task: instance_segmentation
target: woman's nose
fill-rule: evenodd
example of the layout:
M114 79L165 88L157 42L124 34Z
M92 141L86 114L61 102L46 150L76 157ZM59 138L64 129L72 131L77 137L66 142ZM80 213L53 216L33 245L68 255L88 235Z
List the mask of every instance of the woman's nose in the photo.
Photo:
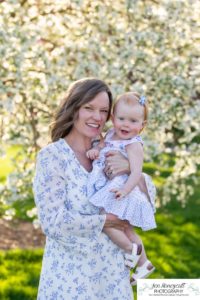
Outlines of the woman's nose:
M93 118L96 120L101 120L101 115L99 111L94 111Z

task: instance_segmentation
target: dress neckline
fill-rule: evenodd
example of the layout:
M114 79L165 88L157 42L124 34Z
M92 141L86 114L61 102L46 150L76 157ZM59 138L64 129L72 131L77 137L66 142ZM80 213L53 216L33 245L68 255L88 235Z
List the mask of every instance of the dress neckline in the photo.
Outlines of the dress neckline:
M78 164L83 171L88 175L92 170L90 171L87 170L80 162L75 154L74 150L73 150L64 138L60 138L60 139L62 142L64 146L65 147L70 150L71 153L74 159Z

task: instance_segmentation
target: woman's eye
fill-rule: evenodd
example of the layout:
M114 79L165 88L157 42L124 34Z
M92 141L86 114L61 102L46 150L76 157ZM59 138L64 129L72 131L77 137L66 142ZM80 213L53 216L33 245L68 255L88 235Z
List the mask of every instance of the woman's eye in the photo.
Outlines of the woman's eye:
M88 106L86 106L85 109L88 110L92 110L92 108Z
M108 113L108 110L103 110L100 112L107 113Z

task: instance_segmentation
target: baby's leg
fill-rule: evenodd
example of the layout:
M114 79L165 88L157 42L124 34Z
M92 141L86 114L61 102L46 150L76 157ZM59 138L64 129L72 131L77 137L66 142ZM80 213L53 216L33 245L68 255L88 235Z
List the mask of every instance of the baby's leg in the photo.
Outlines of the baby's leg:
M131 281L130 281L132 286L136 285L137 284L137 280L143 278L147 278L155 269L155 268L151 262L147 258L143 243L141 239L135 232L133 228L129 227L126 231L127 237L128 235L130 239L137 244L141 244L142 246L142 252L140 257L138 261L136 271L132 274Z
M141 278L145 278L149 276L155 269L155 268L152 264L147 258L145 251L144 246L141 239L135 232L133 229L134 228L130 226L126 231L126 235L130 238L129 239L137 244L141 244L142 246L142 252L140 257L138 261L136 270L132 275L131 281L131 285L133 286L137 284L137 280Z
M104 231L115 244L126 252L131 254L133 246L132 243L127 236L124 231L119 230L114 228L108 228L104 229Z
M136 243L138 245L142 245L142 252L140 258L138 262L138 266L144 265L143 264L147 259L147 258L144 246L142 241L139 235L134 231L134 227L130 225L126 230L125 228L125 233L128 238L131 242L132 243Z
M104 231L115 244L126 252L131 254L133 246L132 243L127 236L124 231L122 231L111 227L109 228L104 228ZM103 208L101 211L101 214L105 214L106 212ZM114 215L113 215L117 220L118 218L118 217Z

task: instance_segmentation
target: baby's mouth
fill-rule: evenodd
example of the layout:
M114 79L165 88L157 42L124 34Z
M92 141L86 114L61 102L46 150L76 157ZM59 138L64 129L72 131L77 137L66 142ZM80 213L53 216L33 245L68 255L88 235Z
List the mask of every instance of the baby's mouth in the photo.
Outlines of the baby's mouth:
M128 134L130 132L126 130L121 130L122 134Z

